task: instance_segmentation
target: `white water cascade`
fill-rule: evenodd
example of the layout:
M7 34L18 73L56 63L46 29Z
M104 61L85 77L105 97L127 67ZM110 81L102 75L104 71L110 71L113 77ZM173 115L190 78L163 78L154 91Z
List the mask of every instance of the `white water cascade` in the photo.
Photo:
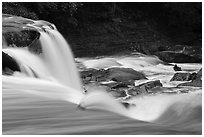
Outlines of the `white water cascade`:
M20 67L22 73L15 72L13 76L3 76L3 89L17 89L31 93L41 95L48 97L58 99L62 99L74 103L79 104L79 103L83 95L81 80L80 80L71 50L67 43L61 34L57 31L55 27L49 28L51 27L46 27L46 32L42 31L40 28L33 25L31 26L37 28L40 33L40 40L42 47L42 54L38 55L34 54L30 52L25 48L7 48L2 50L10 55L16 60ZM36 24L38 25L43 23L41 22Z
M23 91L29 93L47 97L59 100L63 100L71 102L80 105L85 108L90 109L100 109L110 111L129 117L136 119L147 121L152 121L156 119L164 113L167 109L173 105L180 103L185 104L180 107L183 108L174 110L181 115L186 111L186 106L192 107L201 105L201 103L191 101L196 98L197 94L167 96L169 95L154 96L136 99L130 103L137 104L127 109L120 103L111 96L104 91L97 91L97 89L91 93L83 94L81 81L76 67L72 53L69 46L65 40L59 32L55 28L51 28L47 27L44 31L40 30L40 40L42 47L42 55L36 55L32 53L25 49L15 48L8 48L3 50L9 54L16 59L20 66L23 73L15 72L13 76L3 76L3 90L16 90ZM184 98L186 98L186 101L180 101Z
M81 91L82 89L81 81L79 77L72 53L69 46L68 45L65 40L58 31L54 30L48 30L47 33L41 32L41 36L40 39L43 51L43 55L46 65L49 69L50 73L61 83L65 85L75 89Z

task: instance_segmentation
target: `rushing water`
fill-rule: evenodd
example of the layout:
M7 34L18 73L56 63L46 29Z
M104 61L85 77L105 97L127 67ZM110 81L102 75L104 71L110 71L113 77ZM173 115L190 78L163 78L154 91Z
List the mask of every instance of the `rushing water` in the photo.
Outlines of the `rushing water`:
M202 120L202 97L201 88L181 88L183 89L174 88L177 83L169 82L174 73L171 66L167 65L157 58L153 56L146 56L141 54L128 56L102 58L100 59L78 59L85 67L99 69L97 68L121 67L129 67L142 72L151 80L160 79L165 87L170 87L166 91L171 92L177 90L186 90L190 93L184 94L159 94L148 96L142 96L133 98L128 100L133 106L126 108L118 101L101 89L93 88L87 95L83 92L80 78L69 46L59 32L54 28L47 28L46 32L40 31L40 40L43 52L41 55L36 55L25 49L17 48L8 48L3 50L17 60L22 72L15 72L13 76L2 75L3 87L3 134L201 134ZM193 72L200 70L201 64L180 64L185 71ZM84 111L76 107L79 105L85 109ZM145 81L136 81L139 82Z

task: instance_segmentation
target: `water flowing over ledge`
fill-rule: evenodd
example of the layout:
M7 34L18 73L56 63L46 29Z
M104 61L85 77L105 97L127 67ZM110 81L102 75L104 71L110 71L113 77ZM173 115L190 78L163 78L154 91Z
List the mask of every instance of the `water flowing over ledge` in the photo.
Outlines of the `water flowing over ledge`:
M200 110L202 109L201 94L202 89L198 87L197 91L188 94L160 95L136 97L128 101L131 105L128 107L124 107L121 102L117 100L109 94L103 89L95 88L91 88L88 94L84 92L80 77L70 48L63 36L59 33L54 25L44 21L34 21L25 19L17 18L19 22L16 22L16 18L8 17L12 27L16 28L16 23L22 25L22 28L26 28L37 30L40 34L39 40L42 46L42 54L38 55L32 53L25 48L6 48L2 50L15 59L20 66L21 72L16 72L11 76L2 75L3 87L3 92L7 92L7 90L18 90L18 92L23 92L39 96L41 96L57 100L70 102L76 104L87 111L92 110L101 110L110 111L133 119L158 123L172 124L177 126L185 124L188 122L197 126L199 125L201 121ZM119 63L124 65L141 71L145 68L154 72L152 68L161 64L162 62L156 58L147 56L143 57L138 56L133 59L131 58L124 60L121 59ZM87 62L87 65L93 67L93 63ZM166 67L163 63L159 68ZM193 120L188 121L191 117ZM180 123L178 123L178 119L180 119ZM15 25L12 26L13 21ZM160 71L161 70L156 70L155 72ZM102 65L99 62L98 65ZM170 113L172 117L169 117ZM112 63L109 64L111 67ZM165 69L163 69L164 73Z

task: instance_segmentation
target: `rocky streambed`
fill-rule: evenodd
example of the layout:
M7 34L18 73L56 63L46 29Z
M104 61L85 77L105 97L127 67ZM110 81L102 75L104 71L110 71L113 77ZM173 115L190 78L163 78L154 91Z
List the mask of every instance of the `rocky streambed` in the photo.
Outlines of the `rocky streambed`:
M148 70L146 65L143 72L140 68L138 72L132 68L124 67L120 65L114 67L104 68L86 68L84 65L82 69L82 63L78 63L78 67L81 67L80 71L80 75L83 83L85 92L89 92L89 89L95 87L104 89L115 97L121 99L128 99L132 97L140 96L144 95L165 94L169 94L188 93L190 88L198 88L202 87L202 68L198 71L193 70L187 71L188 68L184 69L184 71L177 72L173 70L173 65L169 64L159 68L164 70L165 68L172 69L168 74L167 70L163 73L161 69L161 74L158 72L159 70L158 66L160 65L155 65L156 72L146 73L152 69ZM99 59L99 65L101 59ZM155 66L150 66L153 67Z

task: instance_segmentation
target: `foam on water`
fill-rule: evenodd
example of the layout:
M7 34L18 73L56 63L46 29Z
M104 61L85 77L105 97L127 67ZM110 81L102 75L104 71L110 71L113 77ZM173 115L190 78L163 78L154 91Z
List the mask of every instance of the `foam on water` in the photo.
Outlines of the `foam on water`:
M115 100L109 95L104 92L95 90L93 93L91 93L84 98L82 100L80 104L83 107L89 109L100 109L110 111L116 113L118 113L131 118L140 120L145 121L154 121L157 119L170 108L170 107L175 105L177 107L172 107L175 109L175 113L177 113L182 117L183 112L187 110L196 106L202 106L201 95L201 89L198 88L197 90L192 93L186 94L175 94L171 95L167 94L162 94L147 96L143 96L132 98L133 99L126 101L131 104L128 108L125 108Z

